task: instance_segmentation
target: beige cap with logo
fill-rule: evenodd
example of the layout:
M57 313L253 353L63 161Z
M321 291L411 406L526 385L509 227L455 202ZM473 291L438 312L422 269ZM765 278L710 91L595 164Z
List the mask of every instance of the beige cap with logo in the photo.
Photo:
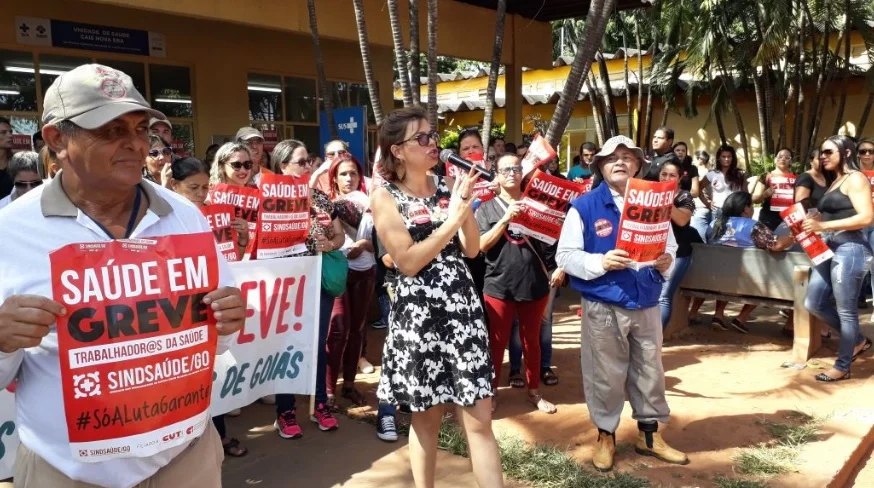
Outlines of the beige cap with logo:
M263 134L259 130L252 127L244 127L239 129L235 137L235 141L239 142L243 142L253 138L257 138L264 139Z
M167 119L161 112L153 109L135 87L130 76L113 68L97 64L86 64L60 75L47 90L44 100L42 121L45 126L68 120L85 129L93 130L125 114L140 111L147 112L151 118Z

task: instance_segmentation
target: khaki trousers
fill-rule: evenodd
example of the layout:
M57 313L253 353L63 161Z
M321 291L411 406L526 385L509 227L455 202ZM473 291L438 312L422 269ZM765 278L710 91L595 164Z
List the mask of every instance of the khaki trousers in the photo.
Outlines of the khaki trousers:
M212 423L208 422L205 432L167 465L162 468L149 478L136 485L135 488L221 488L221 465L224 457L221 441ZM20 443L17 453L15 466L14 487L20 488L100 488L95 485L70 479Z
M670 413L665 397L665 381L661 355L662 347L662 330L659 308L653 307L642 310L628 310L614 306L582 299L582 310L581 364L585 398L593 423L600 429L614 433L618 427L626 396L631 404L634 419L640 422L668 422Z

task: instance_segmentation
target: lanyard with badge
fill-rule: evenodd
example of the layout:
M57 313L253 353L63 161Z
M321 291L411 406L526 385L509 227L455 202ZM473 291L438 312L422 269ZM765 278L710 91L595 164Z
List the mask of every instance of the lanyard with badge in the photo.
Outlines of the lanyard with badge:
M140 210L142 197L142 191L138 185L136 188L136 195L134 203L124 235L123 239L129 239L135 227L138 214ZM111 239L116 239L108 229L98 221L82 209L83 213L90 219Z

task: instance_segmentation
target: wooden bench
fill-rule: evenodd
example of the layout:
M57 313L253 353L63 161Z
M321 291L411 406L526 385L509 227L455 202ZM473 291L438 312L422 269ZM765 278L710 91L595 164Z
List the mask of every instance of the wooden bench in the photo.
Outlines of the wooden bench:
M804 363L821 347L820 322L804 308L804 303L812 270L812 264L804 252L787 252L773 253L753 248L739 248L702 244L693 244L693 263L674 297L671 321L664 337L669 338L688 327L689 313L691 298L697 297L794 311L793 362Z

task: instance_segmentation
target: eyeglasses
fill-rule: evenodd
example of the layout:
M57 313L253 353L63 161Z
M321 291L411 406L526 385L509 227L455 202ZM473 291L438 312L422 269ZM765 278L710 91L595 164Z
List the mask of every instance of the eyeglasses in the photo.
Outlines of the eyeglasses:
M243 145L250 147L256 145L263 145L264 141L262 139L258 138L254 138L243 141Z
M236 161L227 164L232 167L234 170L238 171L244 168L247 170L251 170L253 166L253 165L252 161L247 161L243 162Z
M349 152L345 150L337 150L339 151L334 151L326 152L326 157L332 158L332 157L345 155Z
M43 184L43 180L34 180L30 181L18 181L14 182L15 189L30 189L35 188Z
M619 156L614 156L612 155L604 158L603 162L608 164L615 163L621 159L623 162L627 163L638 162L637 158L633 155L624 155L620 158Z
M399 142L397 145L401 145L414 140L419 144L417 145L425 147L429 145L431 140L436 142L439 137L437 131L432 131L428 133L421 133L414 136L408 139Z
M524 169L520 166L515 166L511 167L507 167L498 169L498 173L504 176L508 176L511 174L522 174L523 170Z
M150 157L155 158L159 157L161 155L165 156L170 156L173 152L171 148L167 147L164 148L160 150L156 149L149 150L148 154Z
M862 149L858 151L859 156L860 155L874 155L874 149Z

